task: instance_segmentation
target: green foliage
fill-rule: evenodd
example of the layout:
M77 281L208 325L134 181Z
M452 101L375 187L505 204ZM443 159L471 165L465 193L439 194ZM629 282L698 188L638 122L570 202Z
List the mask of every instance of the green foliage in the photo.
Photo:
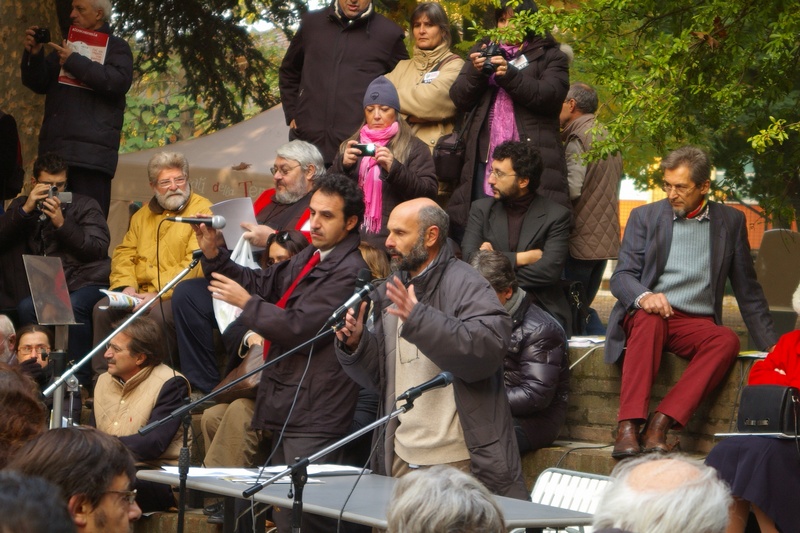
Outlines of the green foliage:
M305 3L289 0L278 2L259 2L252 0L116 0L114 7L118 33L129 38L137 50L135 67L139 73L168 73L172 67L170 62L177 58L182 72L182 91L189 100L202 101L211 128L215 129L244 120L246 108L251 105L264 109L271 107L276 101L265 73L275 67L257 47L253 36L244 25L244 21L274 20L288 28L296 19L296 14L305 11Z
M186 93L184 72L177 57L167 61L164 73L154 69L149 62L142 62L142 73L137 75L133 86L127 96L127 106L120 150L126 152L164 146L188 138L212 132L218 128L202 98L194 98ZM275 42L276 30L255 38L255 44L271 65L276 65L285 52L285 47ZM279 99L277 84L277 68L271 67L263 74L271 89L269 97L276 103ZM242 115L245 120L262 111L261 106L245 102L242 106Z

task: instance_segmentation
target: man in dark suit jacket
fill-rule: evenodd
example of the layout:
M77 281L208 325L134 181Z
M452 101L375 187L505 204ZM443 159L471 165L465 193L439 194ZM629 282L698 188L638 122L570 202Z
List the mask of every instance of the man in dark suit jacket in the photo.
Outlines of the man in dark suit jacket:
M542 196L535 194L543 169L543 163L539 152L528 143L507 141L497 146L492 155L492 171L489 178L494 197L477 200L472 205L466 231L461 245L464 259L470 261L477 250L497 250L506 255L514 266L519 285L536 299L537 303L557 319L570 337L571 333L569 306L560 282L568 254L568 242L572 216L568 209Z
M203 225L196 227L199 247L203 252L202 266L213 298L243 308L241 319L244 325L264 338L265 359L272 360L320 332L333 311L352 295L358 271L367 267L358 248L360 241L358 229L364 217L363 194L357 183L343 175L329 174L316 179L309 207L312 244L290 259L263 270L255 270L239 266L230 260L230 252L217 246L216 231ZM273 464L290 464L298 457L308 457L349 433L360 388L343 370L334 353L333 336L329 336L265 369L256 396L252 429L273 431ZM315 516L304 516L303 531L335 531L335 521ZM281 532L288 531L291 512L285 510L272 516ZM341 449L325 456L323 462L343 464L344 455Z
M768 349L778 341L763 292L756 278L748 242L744 215L733 208L708 201L711 166L706 153L694 147L686 145L670 154L662 161L666 199L634 209L627 225L616 270L611 279L611 291L618 300L610 315L605 356L607 364L619 361L627 339L627 351L623 361L618 432L612 456L620 458L651 451L667 452L666 435L670 428L684 426L701 401L723 378L738 355L739 339L735 333L722 325L722 305L726 279L730 279L742 315L752 337L762 349ZM639 426L648 416L651 387L664 349L691 360L687 369L656 409L639 441Z

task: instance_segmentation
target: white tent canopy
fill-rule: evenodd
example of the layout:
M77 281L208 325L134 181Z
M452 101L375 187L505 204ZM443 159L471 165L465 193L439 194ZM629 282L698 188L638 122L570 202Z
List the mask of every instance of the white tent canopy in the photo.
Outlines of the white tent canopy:
M161 148L151 149L120 155L117 170L112 183L110 215L108 220L111 233L111 250L121 242L128 225L129 203L135 202L147 203L153 195L148 183L146 166L153 155L164 150L183 153L189 161L191 183L194 191L215 203L228 199L248 196L254 199L263 191L273 187L272 175L269 169L273 166L276 149L288 141L288 128L285 123L282 106L278 105L250 119L208 135L179 142Z

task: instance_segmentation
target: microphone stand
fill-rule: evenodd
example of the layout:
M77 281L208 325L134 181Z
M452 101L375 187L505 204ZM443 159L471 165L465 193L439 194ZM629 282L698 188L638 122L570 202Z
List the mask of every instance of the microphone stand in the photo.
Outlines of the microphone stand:
M125 329L132 321L144 313L161 298L163 294L170 290L193 269L199 263L202 253L199 249L193 252L192 260L188 266L179 273L158 292L155 297L145 303L116 329L112 332L80 360L68 369L49 386L43 392L44 396L51 396L55 390L63 385L78 369L91 360L94 355L104 349L108 342L121 331Z
M331 452L336 450L376 428L386 424L391 420L412 409L415 398L409 398L406 403L387 415L345 437L323 449L289 466L284 470L263 482L255 485L243 491L243 497L249 498L286 475L291 473L292 488L288 497L293 497L292 518L291 525L292 533L300 533L303 504L302 500L303 490L308 478L307 469L308 465Z
M188 433L191 422L189 413L198 405L214 398L218 395L228 390L240 382L255 374L260 372L289 356L334 333L334 328L328 328L312 338L255 368L240 377L196 400L174 410L170 414L139 429L138 433L143 436L171 420L178 418L183 419L183 446L180 452L179 469L178 533L183 533L186 496L186 481L188 476L189 464Z

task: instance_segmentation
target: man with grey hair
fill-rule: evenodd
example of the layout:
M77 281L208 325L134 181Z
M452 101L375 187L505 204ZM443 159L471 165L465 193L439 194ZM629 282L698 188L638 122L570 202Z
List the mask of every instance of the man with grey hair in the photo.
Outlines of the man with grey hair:
M15 347L16 337L14 326L8 316L4 315L0 315L0 363L11 364L16 358L14 350Z
M719 479L715 470L697 461L679 455L667 457L655 455L647 455L642 457L621 462L614 469L611 476L616 479L605 491L594 514L593 528L596 533L627 532L668 533L681 532L704 533L725 533L728 522L728 509L732 502L729 487Z
M326 173L321 153L313 144L304 141L296 140L280 146L277 150L272 171L275 187L262 193L254 203L254 207L258 225L242 224L248 230L243 236L255 246L264 247L269 235L280 230L297 229L309 237L309 215L308 208L314 179ZM229 243L232 247L236 243Z
M158 291L189 265L197 245L191 225L167 221L167 217L210 214L211 201L193 192L189 178L189 165L184 155L176 152L159 152L152 157L147 168L149 183L154 195L148 204L140 209L132 216L128 232L112 254L109 288L142 300L133 310L104 309L100 308L108 305L108 298L102 298L95 307L93 313L94 329L94 344L98 345L112 330L111 323L125 318L128 313L136 310L155 297ZM176 344L171 301L172 290L163 295L160 305L154 304L149 311L150 315L165 327L165 334L171 354ZM92 367L98 375L106 370L106 362L101 352L93 357ZM189 279L202 276L202 271L198 265L183 279Z
M503 361L511 335L511 320L487 281L470 266L456 258L447 240L448 216L432 199L420 198L398 204L389 216L386 244L395 274L376 291L373 303L374 327L364 328L367 305L362 305L357 316L350 310L343 327L337 334L336 352L340 363L351 378L366 389L382 394L384 415L393 411L399 394L446 371L453 374L453 386L429 391L416 400L415 407L389 423L373 465L379 473L399 477L418 467L447 464L474 474L494 493L523 499L527 498L511 415L503 383Z
M709 200L711 165L706 154L695 146L685 146L672 152L662 161L664 200L644 205L633 210L627 223L616 269L611 279L611 292L618 300L610 314L605 352L605 363L615 363L622 358L617 437L612 453L615 458L629 457L644 452L668 452L667 431L674 427L684 427L701 402L722 380L738 356L740 344L737 334L722 324L722 306L726 283L729 278L744 321L757 348L769 352L778 340L762 289L757 280L751 255L744 215L741 211ZM665 349L690 361L687 369L656 408L640 438L639 427L648 417L651 389Z
M581 282L590 305L598 292L608 259L617 259L620 243L619 200L619 185L622 174L622 159L619 153L591 162L583 161L583 155L592 150L594 139L604 139L607 133L595 116L598 106L597 92L589 85L578 82L571 85L560 114L562 140L565 146L570 200L573 206L574 226L569 237L569 254L565 267L566 279ZM587 331L581 331L582 327L574 327L574 333L605 334L605 329L595 311L591 309Z
M395 485L387 512L388 533L448 533L454 531L461 533L503 533L507 530L501 508L491 493L473 476L451 467L440 465L412 472L400 479Z
M281 230L298 229L310 240L310 219L309 206L314 180L326 172L321 153L315 146L305 141L294 140L277 148L275 161L272 171L276 187L262 193L253 204L258 224L242 224L248 230L243 236L255 246L265 246L270 235ZM175 291L175 319L178 348L182 368L195 389L206 393L211 391L221 378L215 363L217 359L213 335L217 326L211 294L207 289L208 283L203 277L179 285ZM263 342L261 335L255 335L244 326L241 320L235 320L223 331L223 343L228 354L238 353L239 349L247 349L251 344ZM226 243L231 250L236 243Z
M46 95L44 116L39 136L38 155L50 152L58 154L69 164L70 191L95 198L107 218L110 202L111 180L115 174L126 101L125 96L131 85L133 76L133 61L130 47L124 39L112 35L110 26L111 4L109 0L73 0L70 18L73 26L107 40L104 59L101 63L79 53L74 45L61 46L50 36L41 34L46 28L31 26L25 32L23 53L21 63L21 75L23 84L36 93ZM53 50L46 57L44 51L45 45Z

